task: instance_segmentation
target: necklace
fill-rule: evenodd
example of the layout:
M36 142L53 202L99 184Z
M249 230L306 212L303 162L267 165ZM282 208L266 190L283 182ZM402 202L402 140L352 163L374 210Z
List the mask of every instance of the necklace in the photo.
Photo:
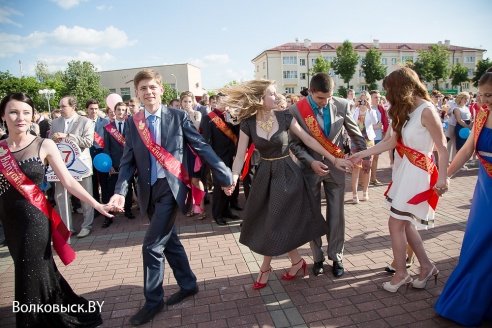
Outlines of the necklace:
M262 129L268 134L272 130L274 122L274 120L273 116L270 116L266 121L258 120L256 121L258 126Z

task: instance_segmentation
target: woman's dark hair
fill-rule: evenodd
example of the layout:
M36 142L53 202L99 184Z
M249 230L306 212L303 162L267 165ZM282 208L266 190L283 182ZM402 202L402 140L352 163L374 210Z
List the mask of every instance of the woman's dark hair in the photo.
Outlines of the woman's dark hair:
M12 100L23 102L29 105L32 109L32 119L34 119L34 111L35 109L34 104L32 100L29 96L24 93L12 93L3 98L0 104L0 117L0 121L4 121L1 119L5 114L5 112L7 104Z

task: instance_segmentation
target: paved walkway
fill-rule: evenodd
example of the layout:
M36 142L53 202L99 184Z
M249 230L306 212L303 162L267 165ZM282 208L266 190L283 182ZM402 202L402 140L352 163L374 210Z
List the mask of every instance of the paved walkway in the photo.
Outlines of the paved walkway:
M378 178L385 185L370 188L370 201L354 205L346 204L346 245L344 263L347 273L341 278L335 279L331 273L331 261L326 266L328 273L317 277L312 274L312 260L309 246L305 245L299 250L308 263L307 276L289 281L279 279L291 265L286 256L276 257L272 264L274 270L267 287L259 291L251 289L262 258L238 242L240 232L239 221L224 227L212 223L211 217L200 221L180 215L177 221L180 236L188 254L191 265L199 281L200 293L180 304L166 308L144 327L339 327L454 327L453 323L438 316L432 308L457 261L477 174L477 169L459 173L453 180L450 191L440 201L436 217L436 228L420 232L431 259L441 271L437 286L430 282L425 290L401 290L393 294L382 290L381 284L391 278L382 268L392 259L387 223L387 207L383 202L383 194L390 180L390 169L386 153L381 157ZM133 221L121 216L107 229L101 229L103 219L99 217L95 221L93 232L84 239L71 239L78 258L66 268L57 258L56 262L61 272L77 293L91 300L105 301L102 309L103 327L118 327L129 326L128 319L144 304L141 245L148 221L139 217ZM12 327L16 321L11 309L14 295L14 268L7 247L2 247L0 254L0 327ZM170 271L166 269L164 281L166 297L177 290L176 282ZM346 201L352 198L349 176L346 191ZM75 215L75 225L80 227L81 215ZM411 270L414 277L419 271L415 264Z

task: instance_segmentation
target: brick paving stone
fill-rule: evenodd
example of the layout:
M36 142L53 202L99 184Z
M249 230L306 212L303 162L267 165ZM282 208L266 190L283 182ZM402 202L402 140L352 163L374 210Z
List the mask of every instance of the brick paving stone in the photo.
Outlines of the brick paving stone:
M292 265L286 255L274 258L272 262L273 272L266 288L259 291L251 289L263 258L239 243L240 228L238 221L221 228L210 219L201 221L178 214L176 225L198 281L201 292L179 304L166 308L144 327L284 327L456 327L454 323L438 316L433 307L458 259L476 177L477 169L459 173L452 180L450 191L441 199L437 209L435 229L420 232L430 259L440 270L437 287L431 281L425 290L401 289L395 294L384 291L380 285L392 277L383 268L392 261L391 242L387 228L388 210L382 199L391 177L387 155L382 155L379 161L378 178L384 185L370 187L370 200L356 205L345 204L346 236L344 260L346 272L342 278L334 278L331 272L331 261L325 261L326 274L315 277L312 273L312 256L308 243L298 249L308 264L306 277L298 277L291 281L280 280L281 275ZM105 301L102 309L103 327L129 327L128 319L138 311L145 302L143 294L143 275L141 245L148 223L147 219L137 217L134 221L118 217L110 228L101 229L102 220L98 219L90 236L82 239L72 238L72 245L78 256L69 266L64 266L56 256L55 261L60 271L75 291L90 300ZM0 327L14 327L15 317L11 310L14 293L14 273L13 264L6 247L0 250ZM165 299L179 289L167 263L164 278ZM351 200L350 176L347 176L345 200ZM415 279L419 273L418 260L409 271ZM80 226L83 217L75 213L73 217L75 226ZM240 202L244 206L244 197L241 193ZM324 199L322 203L324 214L326 203ZM211 214L211 205L207 209Z

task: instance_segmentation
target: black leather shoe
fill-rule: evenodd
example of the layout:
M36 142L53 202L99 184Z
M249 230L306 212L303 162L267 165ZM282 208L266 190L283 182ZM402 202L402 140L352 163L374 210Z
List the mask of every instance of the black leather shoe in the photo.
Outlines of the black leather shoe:
M135 215L131 212L125 212L125 217L127 217L129 219L135 219Z
M227 222L222 218L214 218L215 222L219 225L227 225Z
M317 276L321 274L324 274L324 267L323 265L324 261L320 261L318 262L314 262L313 271L314 275Z
M238 211L242 211L244 209L236 203L232 203L231 202L230 207Z
M344 273L344 269L342 261L333 261L333 266L332 271L334 276L337 277L341 277Z
M183 290L181 289L177 292L170 296L166 301L166 305L170 306L179 303L189 296L193 296L199 292L199 289L197 285L196 288L192 290L188 291Z
M204 197L204 204L210 204L210 198L207 193Z
M156 314L161 311L164 307L164 301L161 301L157 307L150 309L146 308L145 306L141 309L133 316L129 319L129 322L133 325L141 325L150 321L154 316Z
M102 226L102 228L106 228L110 226L113 222L113 220L114 219L110 218L107 217L104 222Z
M241 219L238 215L232 214L231 214L227 216L230 220L241 220Z

